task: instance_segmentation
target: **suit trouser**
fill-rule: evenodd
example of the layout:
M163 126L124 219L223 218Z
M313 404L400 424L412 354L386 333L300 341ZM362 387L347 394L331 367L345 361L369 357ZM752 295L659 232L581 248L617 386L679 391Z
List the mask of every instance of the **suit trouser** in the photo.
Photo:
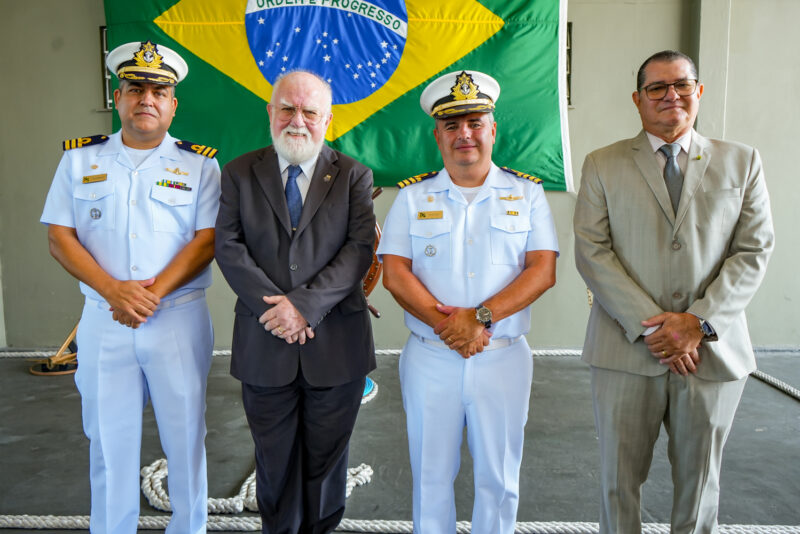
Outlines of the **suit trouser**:
M719 495L719 475L723 449L747 378L728 382L707 381L691 375L685 377L668 372L652 377L592 367L592 388L601 459L601 500L600 533L628 534L641 532L640 489L647 478L655 445L662 422L668 434L668 456L671 464L674 491L671 525L671 533L716 533Z
M167 534L205 533L207 517L207 485L205 443L205 393L213 346L213 331L206 302L202 295L197 300L159 310L136 330L126 327L112 320L107 303L87 298L77 332L78 366L75 381L81 395L84 432L90 440L91 516L90 529L93 534L123 534L137 532L140 497L140 455L143 409L149 398L153 406L162 446L168 461L168 488L173 515L166 530Z
M400 379L407 424L410 457L413 480L413 520L415 534L454 534L456 530L456 515L453 483L459 470L462 433L466 424L468 444L473 461L475 496L472 518L472 533L514 533L519 497L519 475L533 372L533 362L530 349L524 337L507 347L482 352L466 360L454 351L424 343L412 334L407 342L400 357Z
M243 404L255 445L256 467L256 495L262 522L262 532L266 534L323 533L333 531L344 515L349 441L360 405L364 387L365 377L335 387L314 387L307 383L299 369L298 376L291 384L278 387L262 387L242 383Z

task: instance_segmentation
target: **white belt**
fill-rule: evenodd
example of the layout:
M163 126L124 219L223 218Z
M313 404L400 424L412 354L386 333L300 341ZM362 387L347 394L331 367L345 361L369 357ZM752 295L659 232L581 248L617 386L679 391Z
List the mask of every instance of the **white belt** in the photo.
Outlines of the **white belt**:
M156 309L158 310L171 308L196 300L205 296L205 289L196 289L178 297L166 300L162 300ZM108 310L110 306L106 301L95 301L100 309Z
M523 336L522 335L512 338L490 338L489 344L482 349L484 350L493 350L507 347L521 340ZM424 343L438 347L448 349L450 348L445 343L438 339L425 338L413 333L412 333L417 339Z

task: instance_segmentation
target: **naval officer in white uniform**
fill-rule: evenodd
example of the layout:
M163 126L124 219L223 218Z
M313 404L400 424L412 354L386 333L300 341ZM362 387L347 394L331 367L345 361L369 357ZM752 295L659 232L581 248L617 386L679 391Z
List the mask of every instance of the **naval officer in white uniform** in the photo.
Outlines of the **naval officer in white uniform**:
M387 217L378 253L384 264L384 284L405 311L405 322L411 333L400 358L400 378L407 423L413 482L413 530L419 534L455 533L456 516L453 483L459 468L462 432L465 424L474 467L475 499L472 518L472 533L514 533L519 497L519 474L533 369L531 352L524 336L531 326L529 305L554 284L558 246L552 218L539 178L496 166L491 158L497 128L492 114L501 88L493 78L480 72L465 71L446 74L430 84L421 95L422 110L435 119L434 134L445 168L399 182L401 189Z
M79 279L85 302L77 334L78 352L76 383L81 394L84 431L90 440L91 533L135 534L139 515L139 480L142 410L148 399L152 402L169 468L169 494L173 513L167 534L206 533L207 507L205 399L207 376L212 356L213 332L204 292L211 283L210 262L213 256L214 228L220 190L220 170L212 148L174 139L167 132L176 111L175 85L187 74L188 66L176 52L148 41L124 44L108 54L107 65L121 80L114 97L122 128L110 136L101 135L64 141L65 151L48 194L41 221L47 225L51 253L68 272Z

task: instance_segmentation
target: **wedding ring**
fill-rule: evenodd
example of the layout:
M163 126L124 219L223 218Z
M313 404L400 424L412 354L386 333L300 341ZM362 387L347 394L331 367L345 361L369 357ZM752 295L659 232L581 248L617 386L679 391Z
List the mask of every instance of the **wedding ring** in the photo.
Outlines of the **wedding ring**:
M278 331L280 335L281 333L281 336L284 332L284 328L282 326L278 326Z
M662 357L666 357L667 355L667 351L663 350L665 351L662 351Z

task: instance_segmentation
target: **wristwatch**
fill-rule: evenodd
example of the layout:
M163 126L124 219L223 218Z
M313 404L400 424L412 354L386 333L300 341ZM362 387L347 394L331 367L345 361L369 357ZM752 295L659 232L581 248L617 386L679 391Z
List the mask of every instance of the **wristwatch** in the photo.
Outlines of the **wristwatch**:
M704 337L710 337L715 333L710 325L704 318L698 317L700 329Z
M492 323L492 311L488 308L482 304L481 304L475 308L476 312L475 316L477 321L482 324L487 329L491 327Z

